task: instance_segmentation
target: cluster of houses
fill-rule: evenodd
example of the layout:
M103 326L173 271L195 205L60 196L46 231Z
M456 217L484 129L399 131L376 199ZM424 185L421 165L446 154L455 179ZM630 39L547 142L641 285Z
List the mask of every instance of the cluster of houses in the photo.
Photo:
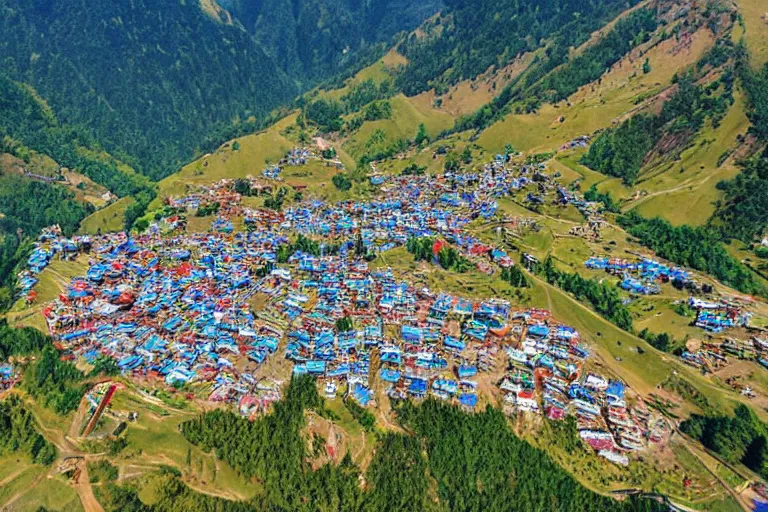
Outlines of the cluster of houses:
M214 183L205 185L198 185L195 189L180 196L169 196L164 198L164 204L178 212L193 212L198 210L215 204L222 208L222 212L226 212L228 208L235 207L241 203L241 195L234 190L234 180L228 179L223 179Z
M168 384L177 385L194 382L209 382L215 389L238 382L250 382L246 372L239 372L234 368L241 353L251 352L267 355L277 349L268 339L271 332L267 326L257 324L247 305L247 299L257 291L254 283L258 270L268 263L275 247L286 240L282 236L239 234L226 239L221 234L202 234L169 238L146 235L130 239L120 233L96 238L87 275L72 280L66 291L42 311L58 347L67 354L91 362L104 355L114 358L122 371L165 380ZM247 393L249 386L243 384L242 390Z
M768 369L768 337L760 336L753 336L746 340L733 337L726 337L721 339L699 340L693 339L688 341L681 357L685 363L706 373L713 373L729 364L732 359L755 361L764 367Z
M306 147L295 147L290 150L275 164L268 164L261 173L267 180L279 180L284 166L297 167L304 166L308 164L310 160L318 159L318 156L310 149Z
M507 159L499 155L481 171L430 176L394 176L380 182L375 200L332 204L308 199L279 211L244 208L233 182L228 179L166 202L174 210L196 210L215 203L221 205L208 233L180 233L154 229L133 237L118 233L97 236L88 241L89 266L86 275L73 279L65 291L42 311L51 333L65 357L93 362L101 356L113 357L124 374L158 380L217 401L235 405L244 416L254 417L280 398L280 365L289 360L293 373L315 375L329 398L341 393L367 407L384 395L394 399L419 399L430 396L472 409L483 399L481 382L498 382L507 410L543 414L556 421L570 414L577 417L582 437L608 459L622 464L626 453L660 437L646 411L626 408L623 383L582 371L589 352L574 329L553 322L546 311L514 311L503 298L476 300L416 287L388 269L372 269L358 251L361 240L367 254L384 251L418 237L439 237L489 273L515 264L506 252L471 235L464 229L471 221L495 218L499 198L539 181L540 165L525 166L521 174L507 169ZM292 241L298 233L315 241L321 250L312 251ZM232 218L242 216L248 231L235 231ZM37 249L48 251L55 240L48 240ZM304 152L291 152L286 158L305 158Z
M15 385L18 380L20 376L18 370L15 369L13 364L9 362L0 364L0 393L1 393L11 388Z
M40 273L56 258L65 259L72 259L82 252L86 252L90 250L92 242L90 236L76 236L71 238L63 236L61 229L57 224L43 229L39 238L27 260L26 268L19 272L17 276L17 285L21 294L28 303L33 302L36 297L35 286L38 282Z
M490 300L478 302L445 294L435 294L397 280L391 270L370 271L363 262L349 264L345 259L334 257L316 258L299 254L296 258L300 277L298 291L293 289L276 302L276 308L295 319L287 336L286 357L294 363L294 373L315 375L324 382L326 396L333 397L343 388L364 407L374 400L377 384L393 399L423 398L429 395L459 403L471 409L477 404L476 384L473 378L480 372L488 371L496 365L495 357L506 331L510 305L504 300ZM355 327L340 331L338 321L350 318Z
M310 159L317 158L309 148L303 147L296 147L287 152L285 156L280 160L279 165L296 166L302 166L307 164Z
M620 287L629 292L636 295L655 295L661 292L660 284L670 282L681 288L691 281L691 276L687 271L678 267L672 267L656 260L645 258L633 261L625 259L608 257L591 257L584 262L587 269L603 270L609 274L621 277Z
M623 382L606 378L596 373L584 371L584 364L590 354L576 330L553 321L548 311L535 309L516 313L512 318L511 330L512 338L505 349L509 362L508 369L499 386L504 394L504 409L507 414L525 413L545 415L549 420L558 421L570 415L575 417L581 438L602 456L615 463L628 465L628 453L643 449L651 442L662 442L668 427L660 417L651 415L641 404L629 410L625 396L626 388Z
M688 306L696 311L696 317L694 324L712 334L716 334L735 327L744 327L748 325L752 315L750 312L745 310L740 303L728 300L708 301L693 297L688 298Z
M590 257L585 262L585 267L592 270L602 270L621 279L618 286L634 295L655 295L661 293L661 284L670 283L678 289L691 289L698 288L690 272L679 267L674 267L650 258L631 260L609 257ZM692 324L712 334L718 334L728 329L747 326L752 316L741 301L722 298L715 300L705 300L691 295L686 303L690 309L695 310L696 316ZM706 367L705 361L690 354L685 357L686 361L697 366ZM709 360L710 366L716 362ZM707 287L710 292L712 287Z
M516 410L543 413L554 421L572 413L578 417L586 440L600 431L616 436L614 451L639 449L649 436L623 402L623 385L592 374L582 375L582 364L589 354L574 329L553 323L543 311L512 312L509 302L498 299L480 301L419 289L397 278L391 270L371 270L365 262L341 254L321 256L295 252L284 265L275 265L277 248L289 240L279 229L265 229L257 233L214 233L166 237L144 235L129 239L118 233L94 238L91 264L85 276L73 280L67 290L43 312L58 347L68 357L94 362L100 356L112 356L125 374L164 380L169 385L206 390L209 400L234 403L245 416L254 416L279 398L279 384L259 370L280 350L293 365L293 374L312 374L322 381L327 397L335 396L342 391L365 407L375 401L378 390L395 399L434 397L474 409L479 399L477 375L499 371L505 353L512 367L499 386L506 394L505 403ZM257 295L263 298L259 307L251 306ZM618 456L602 454L615 461Z

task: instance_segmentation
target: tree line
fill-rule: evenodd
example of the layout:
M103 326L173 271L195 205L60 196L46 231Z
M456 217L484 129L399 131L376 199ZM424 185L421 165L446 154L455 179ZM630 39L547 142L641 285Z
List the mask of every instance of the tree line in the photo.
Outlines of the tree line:
M582 54L571 59L571 48L577 47L587 41L592 33L618 14L623 7L630 7L638 3L633 0L628 5L608 4L597 6L598 11L588 13L580 10L578 17L563 24L551 34L543 55L535 57L528 69L510 82L486 105L469 115L460 117L451 131L458 132L471 129L482 130L512 111L519 113L529 113L537 111L543 101L559 101L566 98L580 87L598 79L612 65L625 55L634 45L648 37L656 23L652 10L640 9L630 14Z
M70 236L79 228L81 220L96 210L90 203L78 201L74 194L61 185L47 183L11 174L4 174L0 170L0 233L16 236L19 229L32 237L37 237L41 229L58 223L64 234Z
M0 402L0 456L18 452L26 453L34 463L49 465L53 463L57 455L56 447L40 434L34 417L18 396L12 395Z
M665 511L665 506L653 501L633 498L620 502L593 492L582 486L543 451L518 438L508 427L507 419L499 409L489 407L480 412L468 414L456 406L446 404L430 398L420 405L405 400L397 407L398 420L424 443L429 471L436 482L438 498L448 510L475 511L500 511L519 510L542 511L552 510L571 511L598 510L629 511Z
M607 1L541 0L522 2L511 0L485 0L469 3L458 0L446 0L446 10L423 27L424 35L411 34L400 43L399 50L408 58L408 63L396 79L396 84L408 95L414 95L434 87L440 95L451 85L465 79L473 79L490 68L503 67L524 53L536 51L543 41L562 36L564 50L587 40L593 31L628 7L638 2L612 0Z
M717 183L717 188L724 191L724 196L714 217L713 224L718 227L724 236L740 239L746 243L751 243L763 235L768 227L768 148L762 154L745 163L743 169L734 179Z
M722 242L722 236L718 231L708 227L674 226L662 218L645 219L636 212L632 211L627 214L618 217L618 223L642 244L655 252L658 256L683 266L708 273L724 283L744 293L753 294L768 297L768 290L749 269L729 254Z
M736 408L733 416L705 416L694 414L680 425L681 431L700 442L706 447L710 449L732 464L742 463L757 473L763 478L768 478L768 426L756 416L750 408L743 404L739 404Z
M635 47L649 40L651 36L658 26L658 22L654 10L649 8L643 8L635 11L618 21L613 29L604 36L595 44L585 49L581 54L574 57L566 64L548 75L529 91L544 100L552 102L558 102L566 99L574 93L583 85L598 81L603 74Z
M261 488L257 496L247 502L216 502L216 510L319 510L368 511L392 510L417 512L449 510L478 511L536 510L603 510L651 511L664 510L659 504L634 498L619 502L587 490L542 451L517 438L509 428L502 412L490 407L484 412L468 414L455 407L429 400L419 406L407 401L396 407L398 419L409 433L378 433L376 453L368 469L363 474L347 455L339 464L327 464L314 471L309 467L305 437L300 434L305 422L303 411L308 408L324 415L323 400L319 397L314 379L304 376L292 379L283 400L275 404L274 411L252 422L225 411L211 411L181 425L182 433L189 441L207 451L213 450L218 458L231 465L245 477L258 479ZM175 494L185 499L189 492L169 483ZM130 491L118 491L119 497L131 496ZM358 482L362 473L365 483L362 489ZM191 504L190 510L201 509Z
M414 261L424 261L429 262L436 261L443 269L460 273L466 272L472 268L472 263L454 248L447 244L443 244L435 255L434 246L436 242L436 238L426 237L417 238L413 237L408 239L406 246L407 251L414 256Z
M633 332L633 321L630 311L624 303L617 287L600 281L596 279L586 279L576 272L571 273L559 270L555 266L552 257L548 256L538 270L545 278L547 282L560 288L564 291L573 295L580 302L588 302L595 311L625 331Z
M637 114L614 128L607 128L596 138L583 158L582 163L590 168L612 176L620 177L626 185L634 185L642 168L647 162L649 154L663 137L677 137L686 142L701 128L705 118L711 117L714 125L719 122L733 103L733 91L734 75L731 70L726 70L720 78L705 86L697 85L693 76L688 74L678 78L676 92L665 102L659 115L645 114ZM676 142L675 151L685 146L684 142Z

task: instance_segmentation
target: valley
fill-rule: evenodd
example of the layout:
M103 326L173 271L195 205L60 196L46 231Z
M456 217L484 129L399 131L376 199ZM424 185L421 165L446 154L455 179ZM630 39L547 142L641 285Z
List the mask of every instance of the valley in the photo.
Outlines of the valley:
M763 47L768 28L756 2L716 0L523 4L479 0L471 8L453 0L415 6L404 0L384 3L383 13L402 6L407 14L399 22L345 2L307 3L289 15L276 2L206 1L156 19L242 39L238 48L257 46L221 68L199 73L195 88L216 74L221 86L166 105L144 90L133 104L102 99L114 117L77 106L88 98L50 89L54 82L33 70L0 76L0 107L9 114L0 126L0 428L9 435L0 444L0 508L11 510L505 510L752 510L766 498L768 442L768 214L766 199L765 83ZM350 19L366 20L370 34L358 45L322 30L349 26ZM292 38L274 39L264 13L272 12ZM36 19L10 1L3 5L29 24ZM141 137L130 137L150 119Z

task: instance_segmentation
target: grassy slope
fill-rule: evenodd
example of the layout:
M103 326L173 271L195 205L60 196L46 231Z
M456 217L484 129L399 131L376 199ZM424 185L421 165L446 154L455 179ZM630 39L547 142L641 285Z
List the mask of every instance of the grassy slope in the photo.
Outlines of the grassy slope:
M723 153L738 146L737 136L744 134L750 125L745 113L745 100L742 92L738 89L734 92L735 102L717 129L708 122L690 146L683 152L679 161L668 162L643 172L634 187L624 187L620 179L607 176L589 169L579 163L586 150L580 149L567 151L559 154L551 163L552 168L560 172L566 181L579 181L583 191L595 184L600 192L610 192L616 199L629 201L624 204L623 210L635 209L645 216L662 216L674 224L703 225L714 212L714 202L723 196L715 187L717 182L734 177L740 171L731 157L718 168L717 161ZM642 198L631 200L636 193L642 193Z
M482 133L477 142L489 152L499 152L506 143L512 143L517 149L530 153L556 150L563 143L577 136L591 133L620 121L639 109L653 106L653 97L669 87L672 77L695 63L712 45L714 40L710 31L702 27L694 36L689 45L681 47L673 37L649 49L641 47L615 65L602 79L601 83L584 86L567 101L557 105L544 105L537 114L511 114ZM667 163L645 172L634 187L626 187L618 180L590 170L578 163L584 150L568 151L560 154L550 166L563 174L566 181L580 181L583 190L596 183L601 192L610 192L615 198L628 200L639 192L643 197L626 205L625 209L636 208L644 215L662 215L675 224L702 225L714 211L714 202L722 196L715 186L718 181L731 178L739 172L731 158L718 168L717 161L722 153L737 146L736 137L745 133L749 125L745 112L745 100L740 91L736 91L734 104L718 129L707 124L692 145L684 151L680 161ZM642 73L642 62L648 57L652 71L646 75Z
M81 223L80 230L80 234L96 234L100 231L105 233L123 230L124 222L124 214L127 209L135 200L130 197L124 197L86 217Z
M48 479L49 468L32 463L26 455L14 454L0 458L0 506L4 510L35 510L40 506L59 511L73 512L84 510L76 493L62 478L57 476Z
M630 206L646 216L662 215L674 224L703 225L715 211L714 202L722 197L722 193L715 188L718 181L732 179L740 172L733 159L728 159L718 168L717 161L724 152L738 145L737 136L745 134L749 126L749 122L745 114L745 101L742 93L737 89L734 94L736 100L719 127L715 129L709 123L704 127L692 146L684 151L679 162L675 162L642 175L635 189L648 191L649 195Z
M751 55L751 64L756 68L761 66L768 62L768 18L765 17L768 13L768 4L763 0L736 0L739 11L743 18L745 31L744 36L748 49Z
M432 106L437 98L441 101L440 110L456 117L473 113L487 104L509 83L526 69L535 57L536 53L526 53L510 64L496 71L487 72L473 80L464 80L453 86L442 96L436 97L434 90L427 91L412 98L414 100L423 101Z
M399 139L411 139L415 137L420 123L424 124L430 136L434 136L453 125L453 117L432 107L425 97L408 98L400 94L390 99L392 107L392 118L388 119L366 122L344 143L344 147L352 156L360 156L364 151L364 145L376 130L383 130L388 140L393 141Z
M722 197L722 193L714 187L719 181L733 178L740 171L732 156L718 167L718 160L725 151L738 147L737 137L746 133L750 123L745 114L745 100L742 92L738 89L734 92L735 102L717 129L708 122L688 148L682 152L680 160L665 163L642 173L637 183L632 187L625 187L620 180L591 170L580 164L580 159L586 151L581 149L562 152L550 165L561 173L567 181L579 181L583 191L595 184L600 192L609 192L617 199L626 201L623 210L635 209L644 216L662 216L674 224L703 225L715 211L714 202ZM637 199L632 200L636 193L642 195Z
M642 74L643 59L636 54L645 48L641 46L610 69L603 77L600 85L592 84L583 87L566 101L557 105L545 104L536 114L510 114L483 132L477 141L480 145L493 152L501 151L506 143L511 143L519 150L533 153L555 150L564 143L578 136L591 133L609 126L634 108L636 99L660 92L670 84L673 76L696 62L712 45L714 41L710 30L702 29L695 33L689 48L678 50L674 38L664 41L652 48L643 57L649 58L652 69L650 73ZM558 122L562 115L564 122Z
M87 256L81 256L73 261L65 261L56 259L40 273L38 282L34 289L38 294L36 301L31 305L27 306L23 299L19 299L7 314L9 324L34 327L47 333L47 325L41 313L45 306L58 297L67 287L72 278L85 275L87 268Z
M267 162L274 162L280 159L294 144L280 134L282 130L295 123L296 114L292 114L276 123L265 131L239 138L229 142L220 147L215 153L206 155L182 168L179 172L172 175L159 182L159 191L158 198L152 206L159 206L162 197L181 194L187 189L187 185L210 183L226 178L235 178L260 175ZM230 148L236 140L240 145L239 151L234 151Z
M392 77L393 73L397 68L406 64L408 60L394 49L392 49L379 60L361 70L352 77L345 81L344 86L340 88L331 90L317 90L318 97L335 100L339 101L343 96L349 92L353 85L358 84L367 80L372 80L378 84Z

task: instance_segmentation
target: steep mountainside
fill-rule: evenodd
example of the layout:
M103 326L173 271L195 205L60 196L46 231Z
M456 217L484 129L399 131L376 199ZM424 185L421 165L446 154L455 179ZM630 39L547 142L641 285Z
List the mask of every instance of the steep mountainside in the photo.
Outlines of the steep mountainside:
M305 83L337 73L351 60L358 51L372 44L386 41L399 32L412 30L441 7L441 0L424 0L416 2L408 0L222 0L218 3L227 9L266 49L290 75Z
M425 25L420 31L409 36L399 48L409 62L398 81L406 94L413 94L435 87L444 87L465 79L472 79L493 66L504 66L526 52L536 52L546 43L546 52L540 56L544 62L538 67L551 69L560 64L567 58L569 48L583 43L593 31L597 30L624 10L637 4L640 0L593 0L588 2L568 0L536 0L524 2L513 0L484 0L477 2L464 2L457 0L447 0L445 13Z
M219 123L229 123L236 118L265 113L294 96L297 89L276 64L245 31L218 23L203 13L197 3L172 0L120 2L102 2L89 0L28 2L16 0L3 0L0 4L0 59L13 78L32 84L66 123L84 125L105 148L122 155L147 174L157 179L190 157Z
M244 1L225 3L235 13L221 12L214 3L184 2L169 0L121 2L1 0L0 7L0 61L13 79L31 84L68 124L86 126L95 139L111 152L118 154L145 174L156 179L164 176L192 157L195 150L208 150L209 140L218 141L235 120L264 115L295 97L301 84L309 84L339 72L357 56L357 50L387 39L399 30L412 29L439 6L438 2L418 2L399 0L390 2Z

